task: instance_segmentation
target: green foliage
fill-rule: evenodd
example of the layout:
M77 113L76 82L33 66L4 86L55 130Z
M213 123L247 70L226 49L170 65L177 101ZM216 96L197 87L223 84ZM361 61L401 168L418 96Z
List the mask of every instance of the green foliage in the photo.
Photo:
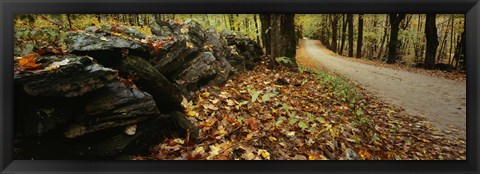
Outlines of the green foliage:
M309 128L309 124L306 122L302 120L303 121L299 121L298 124L299 128L300 127L302 131L306 129L308 126Z
M262 97L262 101L264 102L269 101L271 97L277 96L279 94L276 92L265 92L265 93Z
M287 57L277 57L276 56L275 61L280 64L289 65L293 63L292 59Z
M289 106L287 104L283 103L282 102L282 106L285 111L289 112Z
M262 92L261 90L257 91L252 89L253 88L248 87L247 89L251 96L251 101L252 103L256 101L258 97Z
M65 33L64 31L58 29L44 28L33 28L25 27L23 28L15 28L14 39L15 42L14 47L14 54L18 56L33 53L34 48L40 48L48 46L63 47L63 40Z
M330 72L324 71L317 71L316 73L321 83L322 84L327 86L332 90L335 97L339 98L339 100L344 101L348 101L352 104L355 104L358 100L357 93L355 89L351 86L347 80L337 75L331 74Z
M248 104L248 101L243 101L239 103L239 107L240 106Z

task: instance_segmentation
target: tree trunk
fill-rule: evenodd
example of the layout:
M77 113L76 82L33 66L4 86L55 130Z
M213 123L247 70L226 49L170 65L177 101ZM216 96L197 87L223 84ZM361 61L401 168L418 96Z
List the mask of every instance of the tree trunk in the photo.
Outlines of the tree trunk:
M280 57L289 57L292 61L290 65L286 65L290 68L295 69L297 68L295 57L296 52L295 35L294 14L271 14L271 55L271 62L275 62L273 65L270 65L270 68L274 68L276 66L275 58Z
M271 50L270 43L271 45L270 38L270 25L271 21L270 14L260 14L261 28L262 44L265 49L266 56L271 54Z
M95 15L99 23L102 23L100 14L97 14Z
M448 64L452 65L451 60L453 56L452 55L453 45L454 41L453 43L454 29L454 14L452 14L451 17L450 33L450 41L449 48L450 46L449 50L448 59Z
M260 30L258 26L257 19L257 14L254 14L255 31L257 43L262 44L263 47L263 44L260 40L259 30L260 32Z
M382 60L382 56L383 50L385 43L388 33L388 15L384 15L386 16L385 21L385 25L383 26L384 28L384 34L382 38L379 51L377 57L380 60Z
M443 36L444 36L440 46L440 48L438 52L437 58L437 62L439 63L443 63L443 58L445 53L444 52L446 48L446 41L448 33L449 32L444 30L447 30L447 27L444 26L443 29L444 33L443 31Z
M228 22L228 18L226 14L224 17L225 29L229 28Z
M233 14L229 14L229 19L230 29L231 31L235 31L234 25L235 26L234 22L234 18Z
M336 14L332 14L334 15L331 15L332 34L332 41L330 47L331 45L330 49L334 52L337 52L337 30L338 18L339 20L338 16L340 15Z
M397 56L397 47L398 39L399 25L404 18L405 18L405 14L389 14L390 20L390 24L391 28L390 33L390 40L388 46L389 49L388 54L387 62L388 64L392 64L396 62Z
M414 46L415 58L414 63L418 63L420 61L418 61L420 57L422 57L420 52L421 50L421 40L419 39L420 40L416 42ZM421 14L418 14L417 31L417 37L420 38L421 26L422 26L421 21Z
M67 18L70 30L71 28L72 30L72 24L70 14L67 14Z
M466 37L465 30L464 30L461 35L461 37L459 41L456 46L456 50L455 53L454 58L456 61L455 65L455 69L457 69L460 61L461 60L465 61L465 57L466 53L465 51L466 45ZM462 62L463 68L465 67L465 62Z
M357 58L361 58L362 54L363 31L363 14L359 14L358 21L358 30L357 47L357 52L356 56Z
M424 68L429 69L434 69L435 65L435 57L437 48L439 44L438 40L436 24L436 14L427 14L426 17L425 29L426 41L426 45L427 49L426 50L426 54L424 64Z
M237 31L240 32L240 21L237 26L236 24ZM236 19L239 20L241 20L238 18L240 18L238 13L237 15L236 13Z
M343 55L343 51L345 42L346 32L347 26L347 22L345 14L343 14L342 19L343 23L342 21L342 33L341 44L339 52L340 55Z
M349 46L348 55L349 57L353 57L353 40L354 42L353 37L353 14L347 14L347 18L348 32L348 40L349 44L348 48Z

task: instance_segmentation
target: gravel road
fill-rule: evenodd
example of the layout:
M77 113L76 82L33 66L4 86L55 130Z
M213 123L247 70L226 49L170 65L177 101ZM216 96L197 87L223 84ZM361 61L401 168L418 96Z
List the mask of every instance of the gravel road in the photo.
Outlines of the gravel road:
M350 61L345 58L330 55L323 49L319 48L316 40L305 40L305 50L308 57L314 59L323 66L352 80L355 81L368 91L372 92L385 101L403 107L408 114L423 116L434 125L441 130L447 131L458 130L453 136L461 138L465 138L466 116L466 83L428 76L421 74L381 67Z

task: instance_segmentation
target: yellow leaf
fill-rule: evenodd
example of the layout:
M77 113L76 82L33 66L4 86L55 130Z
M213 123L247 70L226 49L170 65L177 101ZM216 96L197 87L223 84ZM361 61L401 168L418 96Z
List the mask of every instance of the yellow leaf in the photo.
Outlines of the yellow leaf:
M183 96L182 95L183 100L182 100L181 104L183 107L184 108L188 108L189 107L189 103L187 99Z
M228 99L225 101L227 101L227 105L230 106L234 106L235 104L232 100Z
M196 113L198 113L192 110L191 110L187 112L187 115L191 117L197 116L196 115Z
M252 132L248 134L247 135L244 139L245 140L251 140L253 138L253 134L255 133Z
M210 101L214 104L216 104L220 101L217 99L209 99L209 101Z
M277 140L275 137L271 136L268 137L271 142L272 140L272 142Z
M212 110L216 111L214 110L219 110L217 109L219 108L211 104L207 104L209 105L204 105L204 108Z
M176 142L178 144L184 144L185 142L186 141L180 138L176 138L175 140L174 138L174 142Z
M209 160L213 159L213 157L219 154L221 150L220 148L215 145L211 145L209 146L211 151L210 150L210 155L206 158L209 159L211 159Z
M51 71L57 69L57 67L55 66L48 66L48 67L44 69L47 71Z
M122 34L114 32L112 32L112 36L113 35L118 37L123 35Z
M426 139L423 138L420 140L426 143L429 143L430 141Z
M259 149L258 152L259 156L260 155L265 159L270 160L270 153L267 151L263 149Z
M203 155L205 152L204 148L201 146L197 146L194 150L192 154L197 155L198 154Z

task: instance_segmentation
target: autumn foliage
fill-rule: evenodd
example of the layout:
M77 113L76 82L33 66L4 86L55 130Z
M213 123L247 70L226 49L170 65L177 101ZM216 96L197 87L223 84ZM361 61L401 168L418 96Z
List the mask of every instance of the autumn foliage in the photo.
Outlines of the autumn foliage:
M403 114L398 109L364 93L360 88L352 86L357 93L338 91L342 88L333 88L334 83L347 83L337 79L335 75L325 72L314 73L310 72L293 72L285 70L270 71L262 64L252 71L239 74L220 87L207 87L195 93L195 98L193 102L185 103L186 112L191 120L200 130L200 138L196 140L181 138L168 138L155 147L150 156L139 156L134 159L158 159L162 160L171 159L212 159L229 160L236 159L251 160L255 159L272 160L297 160L360 159L366 160L459 159L465 159L465 140L448 140L442 135L434 133L432 126L422 118Z

